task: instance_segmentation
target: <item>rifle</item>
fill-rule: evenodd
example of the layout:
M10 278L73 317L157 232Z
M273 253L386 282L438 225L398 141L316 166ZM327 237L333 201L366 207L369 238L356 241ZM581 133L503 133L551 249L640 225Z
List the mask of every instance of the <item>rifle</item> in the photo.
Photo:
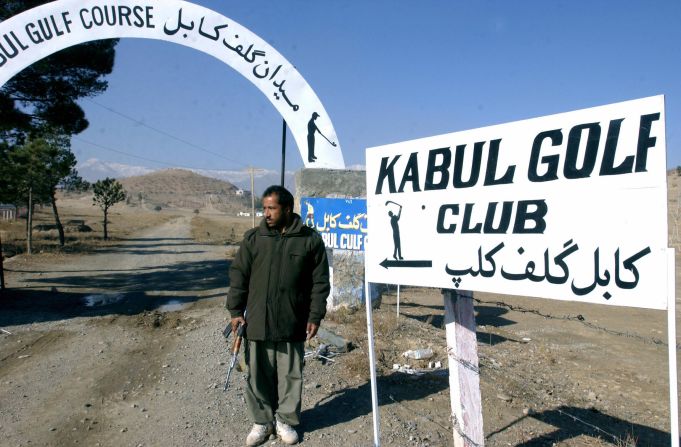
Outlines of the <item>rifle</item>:
M226 380L223 391L226 391L228 388L229 381L232 371L235 366L237 362L238 355L243 338L244 333L246 324L244 323L239 323L235 336L232 349L232 356ZM223 333L226 338L228 335L228 329L231 328L231 324L227 326L227 327Z

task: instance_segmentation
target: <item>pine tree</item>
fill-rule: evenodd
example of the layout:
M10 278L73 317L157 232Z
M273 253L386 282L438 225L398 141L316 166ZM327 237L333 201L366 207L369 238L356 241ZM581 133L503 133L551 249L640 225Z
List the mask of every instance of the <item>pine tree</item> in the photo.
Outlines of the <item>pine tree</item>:
M59 217L56 201L56 188L73 170L76 163L75 157L70 150L70 143L68 137L47 132L42 137L32 138L9 154L7 169L14 173L16 178L13 183L14 203L26 204L28 211L27 234L27 253L32 253L32 226L33 208L36 203L50 203L55 217L55 223L59 233L60 246L64 246L65 240L64 230Z
M114 179L108 177L94 183L93 188L94 195L93 200L93 205L98 205L103 210L104 216L103 226L104 234L104 240L108 240L108 233L107 229L108 225L108 211L110 207L117 203L125 200L126 194L122 185Z
M66 135L73 135L81 132L87 128L88 122L82 109L75 101L81 98L89 97L102 93L107 87L107 82L101 78L112 72L114 63L115 49L118 39L88 42L68 48L47 57L31 65L16 75L0 88L0 139L12 144L22 144L34 130L47 126ZM3 0L0 4L0 22L29 9L50 2L46 0Z

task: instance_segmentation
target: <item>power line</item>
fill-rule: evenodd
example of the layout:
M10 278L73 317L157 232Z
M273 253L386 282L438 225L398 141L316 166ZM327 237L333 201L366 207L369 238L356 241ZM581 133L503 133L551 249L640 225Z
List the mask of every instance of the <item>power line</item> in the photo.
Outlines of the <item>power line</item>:
M124 155L130 157L175 168L183 168L199 170L211 171L215 171L215 167L209 168L202 167L180 166L162 161L140 156L116 149L111 148L91 141L89 141L77 136L73 136L72 138L78 141L109 151Z
M175 136L167 132L149 125L137 119L122 113L110 107L100 103L92 99L88 98L90 102L112 113L128 120L136 124L146 128L164 136L172 139L199 150L237 164L243 167L248 167L248 165L233 159L224 156L218 153L211 151L186 140Z

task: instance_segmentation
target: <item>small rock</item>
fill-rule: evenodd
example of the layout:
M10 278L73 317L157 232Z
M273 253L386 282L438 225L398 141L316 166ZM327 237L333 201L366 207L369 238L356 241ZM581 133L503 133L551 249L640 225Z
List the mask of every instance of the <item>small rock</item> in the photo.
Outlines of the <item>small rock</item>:
M503 401L508 402L512 401L512 397L507 394L503 393L500 393L496 395L496 397Z
M422 349L410 350L404 352L402 355L407 358L419 360L417 359L426 359L431 358L434 354L431 348L426 348Z

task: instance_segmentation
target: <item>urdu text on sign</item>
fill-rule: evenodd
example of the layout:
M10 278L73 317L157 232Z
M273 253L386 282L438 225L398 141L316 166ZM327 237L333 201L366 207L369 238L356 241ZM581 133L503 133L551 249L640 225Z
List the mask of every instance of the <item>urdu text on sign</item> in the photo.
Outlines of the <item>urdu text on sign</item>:
M301 202L301 212L304 224L317 230L320 234L327 248L349 250L364 251L367 237L366 199L325 198L314 198L302 197Z
M368 281L375 282L482 291L616 305L666 309L667 204L664 96L656 96L637 100L367 149L367 211L372 239L366 255Z

